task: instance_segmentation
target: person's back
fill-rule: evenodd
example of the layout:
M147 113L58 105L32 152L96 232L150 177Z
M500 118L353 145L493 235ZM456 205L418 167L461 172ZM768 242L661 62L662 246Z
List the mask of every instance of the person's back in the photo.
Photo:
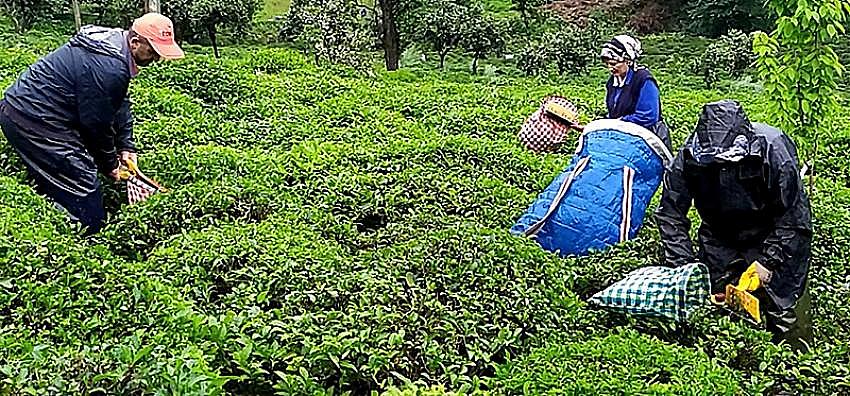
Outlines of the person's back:
M79 138L79 129L87 120L81 118L89 114L85 106L104 99L108 100L111 107L117 109L125 97L131 74L128 60L129 52L126 46L126 31L93 26L88 26L64 45L39 60L25 71L6 91L4 97L7 104L20 115L26 116L32 121L42 123L52 131L62 134L70 134ZM92 73L110 83L111 90L108 98L88 98L86 89Z

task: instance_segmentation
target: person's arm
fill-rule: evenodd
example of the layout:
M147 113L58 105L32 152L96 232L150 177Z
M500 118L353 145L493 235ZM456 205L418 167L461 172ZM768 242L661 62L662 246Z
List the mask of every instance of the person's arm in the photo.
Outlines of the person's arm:
M119 165L116 147L116 134L113 130L113 123L126 95L130 78L119 71L121 66L110 63L117 63L95 58L91 61L82 64L78 80L77 97L79 117L82 137L101 172L107 174L117 169Z
M623 116L621 120L631 122L649 128L658 122L660 113L659 104L660 93L656 84L651 80L647 80L641 89L639 94L634 113Z
M790 264L794 257L798 257L803 249L808 249L812 236L812 229L810 209L803 198L802 181L799 172L792 159L786 158L771 158L779 164L773 168L777 176L773 178L771 189L776 197L775 207L779 208L779 214L775 223L775 227L764 241L758 262L769 270L774 271Z
M683 172L684 164L683 153L680 151L670 168L666 170L664 175L663 190L660 205L656 212L656 220L658 224L667 264L676 267L696 262L693 247L689 234L691 225L688 217L688 212L692 204L692 198L686 184Z
M113 128L115 132L115 145L117 150L121 152L136 152L133 134L133 128L134 120L131 111L129 97L125 97L121 105L116 114L113 124Z

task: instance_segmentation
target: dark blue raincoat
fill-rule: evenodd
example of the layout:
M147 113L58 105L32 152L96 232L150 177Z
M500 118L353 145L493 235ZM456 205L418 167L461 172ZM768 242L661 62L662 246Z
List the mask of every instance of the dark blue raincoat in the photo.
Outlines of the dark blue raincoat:
M118 151L135 151L132 129L133 123L128 95L129 81L136 71L129 49L126 31L87 25L66 44L42 58L26 70L6 92L0 108L4 134L9 142L17 151L40 190L55 200L73 215L79 217L77 205L93 206L93 210L102 212L102 205L77 202L99 194L98 170L105 174L118 167ZM80 219L85 225L99 227L102 219Z

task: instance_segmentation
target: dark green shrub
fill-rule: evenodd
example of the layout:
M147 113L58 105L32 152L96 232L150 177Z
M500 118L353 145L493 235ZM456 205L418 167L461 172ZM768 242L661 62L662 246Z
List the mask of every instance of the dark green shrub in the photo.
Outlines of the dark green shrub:
M699 0L688 2L680 7L687 29L693 33L715 37L725 34L731 30L736 29L746 32L752 32L757 30L768 31L773 27L773 17L764 2L751 0L742 1L726 0Z
M739 77L754 64L756 57L752 50L752 37L738 30L732 30L708 46L702 56L693 60L691 68L692 72L702 77L707 88L712 88L721 80Z
M519 55L518 66L526 75L544 75L552 71L562 76L566 74L576 74L586 71L588 67L597 61L599 48L604 39L599 29L594 25L582 28L573 25L561 24L558 29L546 33L539 41L535 41L528 45Z

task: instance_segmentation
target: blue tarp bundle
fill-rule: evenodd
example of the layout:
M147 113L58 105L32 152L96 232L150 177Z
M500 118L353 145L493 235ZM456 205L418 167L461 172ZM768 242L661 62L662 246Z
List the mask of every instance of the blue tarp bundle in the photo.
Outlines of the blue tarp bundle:
M650 131L635 124L618 120L604 119L589 123L580 137L576 153L570 164L537 198L511 229L512 234L531 236L545 249L563 255L584 255L593 250L602 250L611 245L633 238L642 226L646 209L661 182L665 164L672 161L672 156L662 141Z

